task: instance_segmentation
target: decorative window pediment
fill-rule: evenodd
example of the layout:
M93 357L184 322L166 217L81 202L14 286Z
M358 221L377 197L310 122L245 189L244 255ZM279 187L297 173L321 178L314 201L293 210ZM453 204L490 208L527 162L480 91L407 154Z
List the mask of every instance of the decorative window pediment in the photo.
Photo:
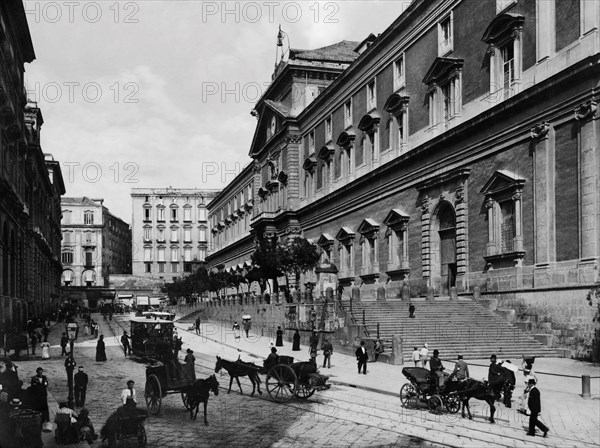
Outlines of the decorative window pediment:
M267 189L262 187L260 187L258 191L258 194L260 198L264 200L266 196L268 196L269 193Z
M286 172L282 170L283 171L280 171L277 177L277 179L283 186L287 185L288 176Z
M382 223L387 226L391 229L395 231L399 231L405 226L406 226L410 218L406 213L399 209L392 209L388 214Z
M395 93L389 97L384 106L384 110L396 116L403 112L407 110L410 97L408 96L402 95Z
M336 142L336 144L340 146L341 147L345 148L351 145L354 141L356 137L356 134L352 131L345 131L340 134Z
M272 192L273 191L277 191L279 188L279 181L275 180L267 181L267 182L265 186L267 189L268 190Z
M491 177L480 192L487 196L492 196L506 192L511 192L516 189L520 189L525 183L525 179L520 178L515 174L507 170L497 170Z
M438 57L431 66L422 82L428 85L442 82L451 76L453 72L463 69L464 59L450 58Z
M525 20L525 17L521 15L509 13L505 13L499 15L493 19L486 29L482 37L482 41L488 44L495 44L500 40L502 40L508 36L512 35L513 31L522 27Z
M350 229L347 227L341 227L337 234L335 238L343 244L350 244L355 237L355 233Z
M372 239L376 237L379 230L380 225L372 219L368 218L362 221L357 230L363 236L368 239Z
M312 156L307 157L304 162L303 165L303 169L311 173L314 172L314 169L317 164L317 159L313 156L315 155L310 155Z
M323 160L326 161L330 159L335 153L335 149L333 145L329 144L324 146L319 150L318 154L318 158Z
M335 239L330 235L326 233L321 235L316 244L322 248L327 249L331 247L334 243Z
M373 132L379 123L381 119L380 115L376 112L372 112L372 113L364 115L361 119L358 125L358 129L364 132L368 133Z

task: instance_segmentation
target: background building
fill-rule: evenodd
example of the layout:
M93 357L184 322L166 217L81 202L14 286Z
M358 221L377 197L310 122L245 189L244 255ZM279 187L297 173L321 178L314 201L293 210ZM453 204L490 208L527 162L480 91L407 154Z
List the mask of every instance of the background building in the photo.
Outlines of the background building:
M51 155L43 153L40 143L40 132L43 121L42 114L36 104L27 104L23 80L24 64L32 62L35 56L24 9L21 1L4 1L0 5L0 33L1 37L0 58L0 344L6 332L14 329L21 330L28 318L53 309L57 304L61 269L59 257L60 249L60 196L66 192L59 164Z
M480 294L505 306L551 321L557 335L570 344L567 334L590 335L590 325L581 323L581 313L591 313L584 296L597 279L600 250L600 121L597 109L600 74L600 3L586 1L490 0L414 1L384 32L352 47L343 43L311 51L292 51L276 70L273 82L255 107L259 120L249 154L255 164L253 217L250 224L254 233L284 238L298 234L317 242L326 257L337 265L344 296L376 301L382 289L386 299ZM237 265L244 260L235 257L236 244L221 248L212 257ZM307 82L315 98L289 94L300 79ZM336 73L329 74L328 61L344 61ZM314 79L323 80L323 86L310 86ZM312 73L302 77L302 69Z
M207 254L209 229L207 206L219 190L176 189L170 188L140 188L132 189L132 227L133 253L132 272L134 276L153 278L160 282L171 281L193 271L195 265L204 262Z
M128 224L110 213L103 203L103 199L92 199L85 197L73 198L65 197L62 201L62 250L61 259L63 266L61 284L65 286L82 286L87 287L108 286L108 276L112 273L131 274L131 232Z

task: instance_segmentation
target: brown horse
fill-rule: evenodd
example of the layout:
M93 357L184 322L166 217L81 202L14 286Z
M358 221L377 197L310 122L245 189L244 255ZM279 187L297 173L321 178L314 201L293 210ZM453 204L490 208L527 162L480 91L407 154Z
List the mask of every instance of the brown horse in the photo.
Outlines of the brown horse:
M239 378L240 377L248 376L253 386L253 390L250 396L254 396L255 390L258 389L258 393L262 396L262 392L260 389L261 380L256 367L252 364L248 363L244 363L241 361L234 362L222 359L218 355L214 373L218 373L223 368L230 374L230 381L228 395L231 391L232 383L235 378L240 389L240 393L243 394Z
M208 425L207 416L207 404L209 397L209 393L211 390L216 397L219 391L219 384L214 374L206 379L200 379L195 381L193 385L187 387L184 392L187 393L187 401L190 412L190 418L196 420L199 409L200 402L204 403L204 421L205 425Z

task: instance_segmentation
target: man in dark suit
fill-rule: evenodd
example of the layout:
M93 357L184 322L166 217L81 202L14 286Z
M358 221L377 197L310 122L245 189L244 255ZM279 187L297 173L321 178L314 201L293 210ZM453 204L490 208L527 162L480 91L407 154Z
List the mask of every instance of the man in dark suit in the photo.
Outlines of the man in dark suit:
M80 366L78 372L74 376L75 405L78 407L84 407L85 405L86 395L88 383L88 375L84 371L84 367Z
M361 341L360 345L357 349L355 353L358 363L358 372L360 375L361 371L361 367L362 369L362 373L366 375L366 371L368 359L368 356L364 341Z
M527 382L530 386L529 396L528 401L528 405L530 412L529 429L527 435L531 436L535 436L535 428L538 427L543 433L543 437L547 437L547 434L549 430L548 427L538 420L538 416L541 411L541 405L540 394L539 390L535 386L536 380L532 378Z

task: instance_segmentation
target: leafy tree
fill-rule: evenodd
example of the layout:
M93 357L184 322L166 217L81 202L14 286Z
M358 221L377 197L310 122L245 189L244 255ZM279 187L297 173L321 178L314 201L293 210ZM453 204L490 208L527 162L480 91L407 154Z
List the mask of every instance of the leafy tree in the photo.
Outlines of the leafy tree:
M268 284L268 280L272 280L275 293L277 290L277 277L283 275L283 271L281 267L282 256L282 252L275 238L263 237L258 239L255 250L251 257L252 266L245 278L250 282L255 281L259 283L261 289L261 293L264 293Z
M281 251L281 265L282 269L288 278L288 274L294 276L296 290L299 290L300 278L301 274L304 274L313 269L318 265L320 256L318 248L315 244L311 243L305 238L293 238L288 243Z
M597 362L600 361L600 283L598 283L587 293L586 299L589 305L594 308L594 314L592 320L595 324L593 328L593 332L591 344L590 357L593 362Z
M171 283L166 283L161 289L169 298L173 302L182 297L186 299L186 302L191 302L196 297L202 295L203 292L207 291L209 286L208 277L208 273L205 267L199 267L196 271L185 277L177 278Z

